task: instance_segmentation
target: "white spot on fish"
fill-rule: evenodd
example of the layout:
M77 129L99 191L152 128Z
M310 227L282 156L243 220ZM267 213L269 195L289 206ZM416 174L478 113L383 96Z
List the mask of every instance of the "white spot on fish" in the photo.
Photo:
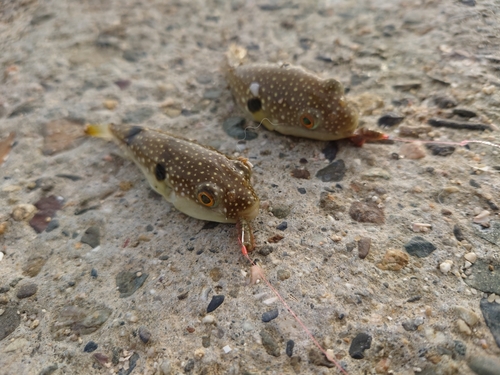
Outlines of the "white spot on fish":
M259 89L260 87L259 83L255 82L252 82L249 88L251 93L256 97L259 95Z

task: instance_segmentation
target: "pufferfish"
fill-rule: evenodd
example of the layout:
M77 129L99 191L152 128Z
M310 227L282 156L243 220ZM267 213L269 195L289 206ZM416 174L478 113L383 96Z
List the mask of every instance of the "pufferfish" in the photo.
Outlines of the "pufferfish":
M299 67L294 67L287 64L280 65L264 64L242 64L246 52L243 48L236 46L231 46L227 54L223 70L231 91L238 106L256 121L263 124L268 130L273 130L283 134L327 141L359 136L356 132L359 114L353 103L347 101L342 84L333 78L322 79L310 73ZM376 132L362 130L359 134L373 136Z
M143 172L152 188L160 194L177 209L185 214L197 219L223 223L235 223L248 228L248 222L255 218L259 211L259 199L251 184L251 165L245 158L233 159L215 150L192 141L174 136L162 131L139 126L105 124L107 125L87 125L84 132L88 135L113 140L120 148ZM253 247L248 242L247 247Z

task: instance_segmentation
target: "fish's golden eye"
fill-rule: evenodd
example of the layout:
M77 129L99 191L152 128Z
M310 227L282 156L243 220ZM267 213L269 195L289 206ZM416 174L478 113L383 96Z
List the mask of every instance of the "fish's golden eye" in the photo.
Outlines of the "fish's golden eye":
M308 129L313 129L315 128L315 124L314 117L310 114L304 114L300 116L300 122L302 126Z
M210 207L211 207L214 205L215 201L213 195L205 191L198 193L198 198L199 202L205 206Z

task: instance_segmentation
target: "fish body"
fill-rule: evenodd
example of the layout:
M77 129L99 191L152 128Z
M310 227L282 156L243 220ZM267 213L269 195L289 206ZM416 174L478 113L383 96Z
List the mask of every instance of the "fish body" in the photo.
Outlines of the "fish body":
M232 159L213 149L188 140L174 136L164 132L139 126L119 125L110 124L108 125L87 125L85 131L88 135L113 140L122 150L143 172L152 188L175 206L180 211L192 217L203 220L225 223L236 223L242 220L249 221L257 216L259 209L259 199L254 191L250 181L251 175L251 164L244 159Z
M263 124L266 128L284 134L321 140L333 140L351 137L358 125L358 112L355 106L345 98L344 89L341 83L334 79L322 79L298 67L293 67L286 64L281 65L263 64L241 64L233 49L229 51L227 60L224 66L225 75L235 100L241 109L251 116L253 120Z

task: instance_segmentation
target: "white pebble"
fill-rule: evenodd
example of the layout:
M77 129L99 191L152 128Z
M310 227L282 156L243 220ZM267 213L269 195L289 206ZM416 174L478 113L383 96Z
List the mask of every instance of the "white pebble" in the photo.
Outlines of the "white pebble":
M465 259L472 264L474 264L476 262L477 258L477 254L473 253L475 252L469 252L471 253L466 253L464 256Z
M267 299L262 302L266 305L270 305L276 302L278 299L277 297L274 297Z
M213 324L215 321L215 317L212 315L206 315L202 320L203 323L206 324Z
M453 264L453 261L449 260L446 260L440 264L439 267L440 271L444 274L446 274L450 271Z
M500 304L500 296L496 296L495 301L497 304Z
M490 295L489 296L487 300L489 303L493 303L495 300L497 296L493 293Z
M4 253L2 252L0 252L0 260L1 262L4 256Z
M231 347L228 345L227 345L222 348L225 354L226 354L232 351Z

